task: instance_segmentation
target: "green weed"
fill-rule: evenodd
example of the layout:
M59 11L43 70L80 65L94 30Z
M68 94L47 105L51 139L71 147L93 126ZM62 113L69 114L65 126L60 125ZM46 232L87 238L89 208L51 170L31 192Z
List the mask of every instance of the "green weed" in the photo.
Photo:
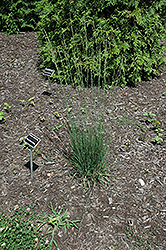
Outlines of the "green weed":
M48 246L49 250L51 250L53 246L53 244L57 247L58 247L56 242L54 238L54 235L56 231L60 228L64 228L65 233L66 233L70 226L77 228L78 228L76 224L77 223L81 221L79 220L74 220L72 221L68 219L67 211L66 209L65 213L62 213L62 209L61 208L58 212L57 207L54 210L52 204L50 201L50 206L51 207L47 206L51 209L52 213L51 215L47 215L44 212L45 216L42 218L45 220L39 220L38 222L42 224L37 228L38 232L42 226L46 224L47 224L47 227L52 226L52 230L48 231L46 234L46 235L51 234L51 239Z
M40 121L44 122L46 119L45 117L41 116L40 119Z
M63 126L64 125L58 125L54 124L54 128L52 128L57 130Z
M31 103L29 104L34 106L35 105L33 99L34 101L35 97L30 97L32 98L28 99L28 102Z
M25 100L20 100L22 106L25 106Z
M11 106L7 103L5 101L4 106L5 106L4 109L8 114L10 111Z
M0 114L0 123L4 123L6 119L4 117L4 112L1 111Z
M152 137L152 141L153 141L158 144L161 144L159 143L164 141L162 137L164 135L160 132L163 132L162 125L162 120L160 120L152 117L156 117L156 115L151 112L147 113L148 112L144 113L145 114L143 115L148 117L148 121L147 119L148 123L150 123L152 127L152 128L156 133L157 134L153 139Z

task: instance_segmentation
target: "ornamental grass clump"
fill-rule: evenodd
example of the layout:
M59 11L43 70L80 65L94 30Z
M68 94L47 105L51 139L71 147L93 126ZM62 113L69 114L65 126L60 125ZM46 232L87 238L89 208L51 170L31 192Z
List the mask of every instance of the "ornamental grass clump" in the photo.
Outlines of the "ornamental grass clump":
M107 152L109 144L108 140L105 145L104 136L103 120L99 120L99 126L96 125L94 129L85 122L82 126L78 126L70 122L70 126L68 127L68 131L70 139L70 147L63 153L73 167L74 176L78 176L82 178L84 186L85 188L85 181L89 182L88 183L88 187L95 185L98 181L104 184L106 184L110 175L107 171L109 167L107 164Z
M94 187L97 182L102 182L100 183L108 185L110 175L107 169L110 169L110 165L108 165L108 160L107 155L110 142L110 135L106 134L106 130L104 120L104 115L105 107L103 103L105 99L105 91L101 88L102 84L102 73L105 74L105 71L101 72L101 47L103 46L103 42L96 42L95 47L91 47L91 55L95 55L94 50L98 50L98 58L93 57L94 65L91 69L91 72L87 67L86 78L82 77L82 73L84 66L88 64L88 57L85 58L85 63L81 60L80 55L79 47L76 40L74 39L75 35L71 22L71 31L73 35L73 58L72 65L77 71L77 77L72 76L72 73L68 64L68 52L65 47L61 46L61 54L59 49L55 49L50 40L46 32L43 33L46 39L45 45L52 57L57 73L62 90L65 102L66 115L67 119L65 123L69 143L63 143L65 146L63 150L63 154L68 161L70 166L72 167L73 178L77 176L82 178L83 185L86 191ZM66 60L61 60L61 67L63 66L64 73L59 68L59 62L56 61L55 53L59 53L59 58L62 53L66 56ZM87 48L88 44L86 25L84 25L85 39L83 46L85 46L84 50L88 53L89 48ZM65 92L66 88L64 84L69 85L68 81L72 78L74 88L69 86L70 92L67 96ZM105 49L105 64L107 61L107 52ZM96 76L96 65L98 65L98 73ZM65 74L65 73L70 75L62 78ZM65 45L65 36L63 42ZM80 80L78 86L78 79Z

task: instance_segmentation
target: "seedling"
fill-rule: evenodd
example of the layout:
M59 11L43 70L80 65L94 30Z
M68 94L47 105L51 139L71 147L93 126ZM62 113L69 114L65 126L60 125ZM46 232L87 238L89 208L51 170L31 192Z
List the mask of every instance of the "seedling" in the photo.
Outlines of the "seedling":
M162 136L161 132L160 134L152 139L154 141L158 144L161 144L159 143L164 141L163 140L160 136Z
M13 171L13 172L16 176L17 172L17 171Z
M33 101L35 97L32 97L27 101L31 103L30 104L34 106L34 101Z
M52 98L49 100L50 104L53 104L53 98Z
M125 143L127 147L128 146L130 145L130 140L128 138Z
M162 127L162 120L155 119L151 119L151 118L157 116L151 112L149 113L144 113L144 116L148 116L149 117L148 120L149 123L153 123L153 127L154 125L153 129L155 129L156 134L157 132L157 136L155 136L152 140L158 144L161 142L163 142L163 139L160 137L164 134L160 133L164 130L160 127Z
M8 114L10 112L9 108L10 110L11 106L10 107L8 103L4 103L5 107L4 108Z
M24 145L24 146L28 146L27 145L24 141L24 140L26 137L27 136L23 137L22 137L19 139L20 143Z
M155 125L157 129L161 129L162 125L162 120L156 120L155 118Z
M63 126L63 125L56 126L58 125L54 124L54 128L52 128L57 130Z
M6 119L5 119L3 115L4 113L5 112L0 112L0 123L4 123Z
M146 169L146 173L149 173L151 171L148 169Z
M24 105L25 101L26 100L20 100L22 106L25 106L25 103Z
M22 67L24 67L24 63L22 61L21 63Z
M68 230L70 226L77 228L79 227L75 224L81 221L79 220L75 220L71 221L68 219L67 210L68 212L67 208L64 214L62 214L62 210L61 208L58 212L57 210L57 206L54 210L51 201L50 203L50 208L49 206L47 207L51 209L52 213L52 215L46 215L46 212L45 215L42 219L44 219L44 220L40 220L37 222L42 223L38 228L37 230L38 230L46 224L47 224L47 227L52 226L53 229L46 233L48 234L46 235L50 234L52 235L51 239L49 243L48 248L49 250L53 249L53 243L56 247L56 248L58 247L56 242L54 239L54 235L56 231L60 228L64 228L65 233L67 233L67 228ZM45 221L45 217L48 220L46 221Z
M166 94L166 92L164 92L163 95L164 97Z
M44 118L46 117L41 116L40 119L43 123L46 119Z
M149 117L148 118L148 122L151 123L155 120L151 118L156 117L156 115L151 112L147 113L147 112L142 115Z
M82 113L84 114L86 112L86 108L82 108Z
M71 107L69 108L68 109L68 113L71 113L72 107Z
M55 112L55 113L56 118L60 118L58 117L60 116L58 112Z

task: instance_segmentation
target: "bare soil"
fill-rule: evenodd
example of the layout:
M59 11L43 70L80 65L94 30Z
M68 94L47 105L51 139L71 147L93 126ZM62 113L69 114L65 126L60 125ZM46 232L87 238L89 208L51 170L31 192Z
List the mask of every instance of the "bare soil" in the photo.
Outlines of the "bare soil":
M51 94L50 90L46 85L48 81L39 68L39 45L36 32L25 32L14 35L0 34L0 90L1 94L0 103L0 111L4 111L5 122L0 124L0 142L1 146L0 169L0 210L9 213L11 207L18 205L20 207L36 204L38 213L51 213L47 207L52 201L53 207L67 209L71 220L78 219L83 220L78 229L70 228L66 235L61 228L54 237L60 250L103 250L116 249L110 243L117 242L122 249L130 249L129 242L125 242L126 236L126 227L131 225L136 231L140 228L145 236L154 228L154 239L151 245L151 249L166 250L166 226L165 222L166 208L166 142L166 95L162 94L166 92L166 67L161 74L148 81L142 81L135 87L115 88L115 95L113 100L111 90L105 90L103 101L105 126L107 136L112 136L111 143L108 154L110 165L119 167L110 171L114 176L111 180L111 185L106 188L100 184L96 184L93 195L87 203L88 195L84 195L81 180L76 177L71 183L72 177L71 170L60 151L62 143L68 143L64 127L54 128L63 124L66 114L63 95L60 86L53 81L52 86L55 96L54 104L50 102ZM29 161L30 155L29 150L20 143L20 138L28 135L31 132L41 139L39 146L40 153L36 154L34 161L35 170L33 181L30 177ZM163 142L155 143L151 140L157 135L153 124L147 122L147 118L142 114L151 112L156 115L156 119L162 121L162 136ZM78 91L70 86L65 86L66 95L72 106L72 95L79 101ZM11 107L7 113L4 109L4 103L8 103ZM27 100L33 97L34 104ZM160 246L155 245L158 239ZM113 102L113 112L110 111ZM59 113L58 119L55 112ZM126 116L124 120L122 113Z

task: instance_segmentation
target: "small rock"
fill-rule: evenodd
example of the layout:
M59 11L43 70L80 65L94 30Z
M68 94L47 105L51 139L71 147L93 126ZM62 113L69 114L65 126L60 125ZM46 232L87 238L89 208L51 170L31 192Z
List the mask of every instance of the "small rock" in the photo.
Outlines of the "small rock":
M145 182L141 179L138 180L142 187L143 186L145 185Z
M19 207L20 206L16 205L14 206L14 210L17 210Z
M48 239L45 241L45 245L48 245L49 244L49 240Z
M133 226L134 222L133 219L128 219L128 222L129 226Z
M112 197L110 197L108 198L109 204L112 204L113 200L112 202Z
M164 179L163 183L166 184L166 177L164 177Z

